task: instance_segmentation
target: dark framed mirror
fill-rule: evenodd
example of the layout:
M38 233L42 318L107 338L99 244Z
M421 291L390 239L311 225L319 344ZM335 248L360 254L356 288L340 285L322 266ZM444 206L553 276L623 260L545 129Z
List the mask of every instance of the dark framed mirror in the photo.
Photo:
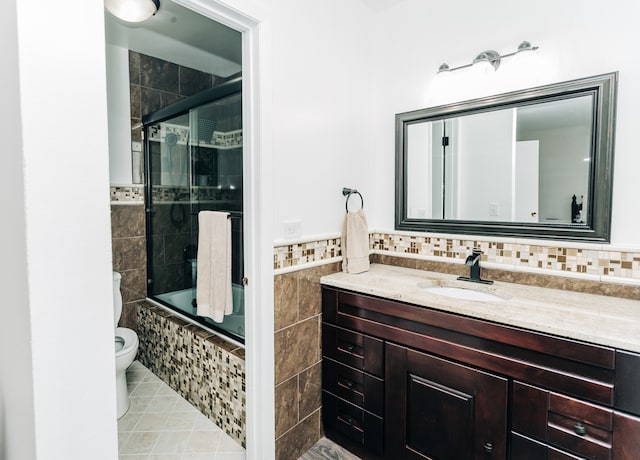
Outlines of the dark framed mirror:
M617 76L615 72L606 74L405 113L396 114L396 195L395 226L397 230L538 238L599 242L609 242L610 234Z

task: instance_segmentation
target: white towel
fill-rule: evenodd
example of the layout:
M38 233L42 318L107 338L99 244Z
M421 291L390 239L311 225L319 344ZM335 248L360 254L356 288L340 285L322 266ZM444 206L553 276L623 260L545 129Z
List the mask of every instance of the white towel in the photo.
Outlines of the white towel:
M209 317L214 321L219 323L224 320L224 315L232 314L231 251L231 223L229 217L229 213L213 211L201 211L198 216L199 228L197 262L197 277L196 290L197 315Z
M369 270L369 240L368 227L366 217L362 209L355 212L347 212L343 224L341 241L343 261L342 268L344 272L351 273L361 273Z

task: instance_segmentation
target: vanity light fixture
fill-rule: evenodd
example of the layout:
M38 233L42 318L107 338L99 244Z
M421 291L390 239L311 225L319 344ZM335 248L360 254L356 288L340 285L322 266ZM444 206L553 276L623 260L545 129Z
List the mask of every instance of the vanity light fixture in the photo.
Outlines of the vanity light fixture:
M538 46L532 46L530 42L526 41L521 42L516 51L507 54L501 55L496 51L492 50L486 50L478 54L470 64L468 64L456 67L450 68L448 64L444 63L440 65L437 73L449 72L473 66L483 66L490 70L492 67L495 72L499 67L502 59L520 54L521 55L537 50Z
M134 23L145 21L156 13L160 5L159 0L104 0L105 7L111 14L124 21Z

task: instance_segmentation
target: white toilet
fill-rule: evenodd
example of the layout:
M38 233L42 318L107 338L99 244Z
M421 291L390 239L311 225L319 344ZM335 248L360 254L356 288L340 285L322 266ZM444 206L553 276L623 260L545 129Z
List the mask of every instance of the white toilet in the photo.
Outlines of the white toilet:
M126 370L133 362L136 356L138 350L139 342L136 332L130 329L121 327L117 327L122 311L122 298L120 290L121 277L120 273L113 272L114 319L115 339L116 377L117 415L118 419L126 413L129 407L129 398L126 377Z

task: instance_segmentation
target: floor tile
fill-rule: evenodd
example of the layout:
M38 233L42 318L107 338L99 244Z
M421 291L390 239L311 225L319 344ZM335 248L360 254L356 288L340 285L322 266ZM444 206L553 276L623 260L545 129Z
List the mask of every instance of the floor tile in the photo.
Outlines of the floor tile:
M130 391L130 406L128 412L118 420L118 428L120 460L245 460L245 451L238 443L225 433L209 419L136 360L127 372L128 384Z
M166 424L168 418L170 414L166 413L143 413L140 418L133 431L158 431L163 430Z
M216 431L191 431L189 439L185 451L187 453L207 453L216 452L219 444L220 436L220 432Z
M159 433L159 437L153 449L153 454L170 453L183 453L187 447L187 443L192 432L186 431L164 431Z
M141 454L145 453L147 454L151 453L154 446L160 434L156 432L131 432L127 440L124 444L120 452L123 454Z

